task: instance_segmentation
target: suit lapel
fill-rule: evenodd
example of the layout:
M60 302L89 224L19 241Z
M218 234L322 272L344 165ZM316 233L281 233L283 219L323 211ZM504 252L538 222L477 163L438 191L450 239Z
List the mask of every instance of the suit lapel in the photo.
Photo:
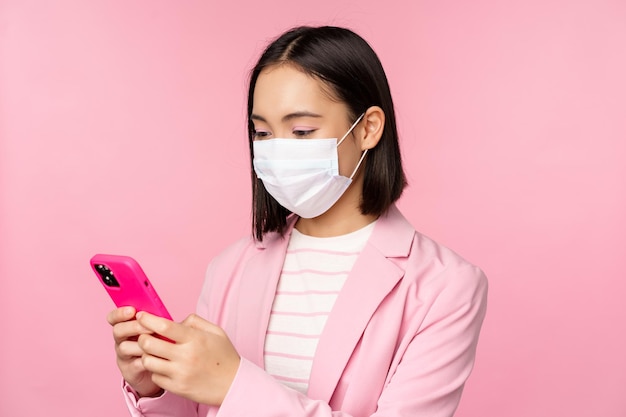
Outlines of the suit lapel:
M354 265L329 317L318 344L309 382L308 396L312 398L330 401L336 386L370 318L382 300L394 287L403 275L403 271L384 257L371 246L366 246Z
M262 244L258 244L260 250L247 263L243 272L238 301L236 323L236 335L233 341L240 354L260 367L264 368L264 343L272 305L278 281L284 260L291 229L291 227L283 238L276 234L268 235Z
M385 216L381 216L367 244L355 263L338 297L321 336L317 348L309 382L308 397L326 401L330 401L338 382L370 319L382 301L403 277L405 271L388 258L408 256L415 230L393 205Z

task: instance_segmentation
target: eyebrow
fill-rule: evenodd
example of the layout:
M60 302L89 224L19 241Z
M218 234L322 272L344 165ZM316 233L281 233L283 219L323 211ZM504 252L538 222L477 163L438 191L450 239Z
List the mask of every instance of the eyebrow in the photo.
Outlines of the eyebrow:
M318 114L312 112L306 111L299 111L297 112L289 113L282 118L282 122L286 122L293 119L304 117L321 118L322 116ZM251 120L256 120L264 122L267 122L266 119L259 115L253 113L250 117Z

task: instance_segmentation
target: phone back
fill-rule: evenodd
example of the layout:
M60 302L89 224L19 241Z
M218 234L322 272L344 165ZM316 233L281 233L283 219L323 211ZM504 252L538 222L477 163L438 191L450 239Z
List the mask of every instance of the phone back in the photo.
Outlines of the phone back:
M172 320L170 315L139 264L133 258L126 256L98 254L90 259L91 267L117 307L128 306L133 306L138 311L144 311Z

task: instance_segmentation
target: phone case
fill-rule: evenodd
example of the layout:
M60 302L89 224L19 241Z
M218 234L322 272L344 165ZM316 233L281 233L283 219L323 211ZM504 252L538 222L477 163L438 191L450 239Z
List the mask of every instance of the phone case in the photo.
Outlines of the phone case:
M90 263L93 270L117 307L127 306L133 306L138 311L144 311L172 320L170 315L139 264L132 257L116 255L97 254L91 258Z

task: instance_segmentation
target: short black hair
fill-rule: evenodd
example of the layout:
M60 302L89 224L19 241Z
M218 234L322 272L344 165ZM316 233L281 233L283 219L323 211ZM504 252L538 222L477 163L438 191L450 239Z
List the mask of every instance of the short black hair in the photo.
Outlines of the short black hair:
M360 209L363 214L381 215L400 197L407 182L402 166L394 108L389 86L382 64L374 51L364 39L349 29L330 26L314 27L302 26L288 30L269 44L251 72L249 85L247 109L252 188L252 227L256 238L262 241L264 233L273 232L283 233L290 211L281 206L266 190L262 182L257 176L252 165L253 154L254 125L251 119L254 92L257 80L262 70L273 65L285 63L293 65L303 72L324 82L337 99L346 104L353 120L372 106L379 106L385 114L385 123L382 136L378 144L369 151L366 158L363 187Z

